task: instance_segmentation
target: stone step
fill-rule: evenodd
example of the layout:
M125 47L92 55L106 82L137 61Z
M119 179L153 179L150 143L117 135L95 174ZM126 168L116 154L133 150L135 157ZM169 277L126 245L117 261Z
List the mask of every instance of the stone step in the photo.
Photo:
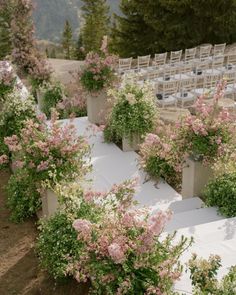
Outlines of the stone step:
M175 214L173 216L170 222L166 225L165 230L167 232L172 232L179 229L188 227L189 228L191 227L192 232L194 235L195 227L197 225L216 221L224 219L224 218L217 213L217 209L212 207L210 208L204 208L192 210Z
M192 227L188 227L184 228L178 230L176 237L178 238L183 235L187 237L194 236L194 240L196 244L202 241L206 241L208 240L212 242L216 242L219 243L219 242L236 238L236 218L228 218L205 224L200 224L194 227L194 232Z
M153 212L157 211L158 210L164 210L164 211L169 209L170 210L175 214L187 211L190 211L195 209L199 209L203 207L204 205L203 201L199 198L197 197L193 197L195 198L190 198L171 202L168 204L158 206L158 203L157 206L152 207Z

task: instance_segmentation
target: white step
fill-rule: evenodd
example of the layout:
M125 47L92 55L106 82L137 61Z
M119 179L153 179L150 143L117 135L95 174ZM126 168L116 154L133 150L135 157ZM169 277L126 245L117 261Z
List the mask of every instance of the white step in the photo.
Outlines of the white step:
M182 199L170 202L163 205L159 205L158 203L155 205L151 207L152 211L152 213L154 213L160 210L164 211L169 210L170 210L175 214L183 212L202 208L204 205L203 201L199 198L197 197L193 197L195 198Z
M183 235L186 237L194 236L194 239L195 243L199 243L202 241L208 241L215 242L219 243L219 242L236 238L236 218L228 218L205 224L201 224L194 227L194 232L192 227L188 227L184 228L178 230L176 237L178 238L182 236Z
M202 224L224 219L222 216L218 215L217 210L217 209L212 207L210 208L204 208L193 210L188 211L175 214L173 216L170 222L166 225L165 230L167 232L172 232L179 229L187 227L192 227L192 231L194 235L194 227L200 224Z

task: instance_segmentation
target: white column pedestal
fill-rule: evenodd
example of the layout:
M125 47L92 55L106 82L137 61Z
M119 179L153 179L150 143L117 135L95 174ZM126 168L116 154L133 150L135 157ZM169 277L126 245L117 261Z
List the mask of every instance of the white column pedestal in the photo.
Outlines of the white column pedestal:
M207 166L205 166L199 161L195 161L191 159L187 159L183 169L182 182L182 197L185 198L197 197L201 197L205 186L213 177L213 172L211 168Z
M87 98L87 109L88 119L91 123L99 125L101 125L105 124L106 120L107 112L108 107L107 96L105 92L102 92L97 95L88 95Z
M56 195L52 190L48 189L47 188L42 196L42 217L45 218L49 218L56 213L56 212L59 208L59 204L58 199Z

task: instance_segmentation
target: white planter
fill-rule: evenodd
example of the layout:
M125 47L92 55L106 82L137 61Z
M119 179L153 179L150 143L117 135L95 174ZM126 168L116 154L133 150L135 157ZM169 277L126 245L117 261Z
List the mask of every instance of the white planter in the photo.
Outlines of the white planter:
M42 195L41 197L42 199L42 218L49 218L56 213L56 212L59 208L59 204L58 199L56 195L52 190L48 189L46 189Z
M13 174L15 174L18 169L21 169L19 168L18 168L16 164L17 160L17 155L16 153L12 153L12 155L10 165L10 169Z
M135 151L139 151L139 146L142 142L140 136L138 135L134 135L131 141L130 138L124 137L122 140L122 149L124 152Z
M105 92L100 92L100 93L96 95L91 95L90 93L87 97L87 109L88 119L91 123L99 125L101 125L105 124L106 120L107 113L108 107L107 96Z
M43 107L43 101L44 93L42 91L38 90L37 91L37 99L39 110L42 111Z
M213 173L212 169L208 166L203 165L202 162L198 161L194 161L193 159L188 158L185 164L183 169L182 180L182 198L200 197L202 196L203 190L205 186L213 177Z

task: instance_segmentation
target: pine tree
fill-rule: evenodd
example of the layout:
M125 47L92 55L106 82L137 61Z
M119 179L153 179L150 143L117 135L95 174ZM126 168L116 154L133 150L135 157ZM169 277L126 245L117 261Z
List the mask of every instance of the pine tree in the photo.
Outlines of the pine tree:
M85 58L85 54L83 44L83 39L82 34L79 34L78 40L76 45L75 58L78 60L84 60Z
M112 39L111 43L112 49L122 57L142 55L152 53L155 46L155 37L153 28L149 25L147 23L144 18L143 12L140 8L138 0L131 0L129 1L121 0L120 7L121 13L122 11L122 16L115 15L115 20L113 25L112 34Z
M68 20L66 20L63 33L62 40L62 46L65 51L65 55L66 59L71 59L72 52L73 48L73 34L71 26Z
M11 14L11 6L9 2L7 4L6 0L2 0L0 4L0 59L4 59L7 55L10 55L11 51L11 34L10 30Z
M47 47L45 50L45 54L48 59L49 57L49 51Z
M56 51L54 47L51 51L50 57L52 58L56 58Z
M118 52L121 56L133 56L149 54L166 51L182 49L198 45L204 43L231 43L236 41L236 0L171 0L147 0L143 1L139 0L121 0L120 8L122 12L122 16L116 16L116 24L113 28L112 35L112 42L114 50Z
M106 0L83 0L84 4L82 8L83 14L84 24L82 28L82 36L84 48L86 52L93 51L98 51L101 45L102 40L104 35L108 35L110 31L110 27L109 26L110 22L109 13L109 8L107 4L106 5Z

